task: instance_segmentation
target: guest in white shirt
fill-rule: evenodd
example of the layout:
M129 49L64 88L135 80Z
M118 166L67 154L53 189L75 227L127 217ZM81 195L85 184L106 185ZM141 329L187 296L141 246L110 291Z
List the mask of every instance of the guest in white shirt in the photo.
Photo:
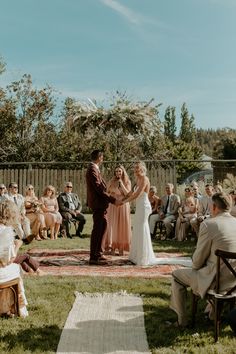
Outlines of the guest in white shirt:
M24 239L31 235L30 222L30 221L26 216L25 204L25 200L23 196L22 195L18 193L18 186L16 182L11 182L9 185L8 199L12 201L16 204L18 209L20 213L20 222L19 222L15 225L14 226L16 233L20 239Z
M199 207L198 211L197 216L196 218L191 219L190 223L196 233L198 236L200 224L203 220L212 216L212 197L214 194L215 193L214 188L212 185L208 184L206 184L205 189L206 195L202 197L199 201Z

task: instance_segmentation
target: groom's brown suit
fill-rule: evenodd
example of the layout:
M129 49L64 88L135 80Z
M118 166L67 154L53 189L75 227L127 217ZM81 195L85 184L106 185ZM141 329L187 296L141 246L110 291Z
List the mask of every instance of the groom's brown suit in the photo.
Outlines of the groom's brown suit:
M90 261L98 261L102 254L101 245L103 236L107 227L106 212L108 205L115 202L115 198L109 196L106 190L106 184L101 175L98 168L94 163L90 163L87 170L86 174L87 192L87 202L88 206L92 209L93 213L93 229L91 234L90 249Z

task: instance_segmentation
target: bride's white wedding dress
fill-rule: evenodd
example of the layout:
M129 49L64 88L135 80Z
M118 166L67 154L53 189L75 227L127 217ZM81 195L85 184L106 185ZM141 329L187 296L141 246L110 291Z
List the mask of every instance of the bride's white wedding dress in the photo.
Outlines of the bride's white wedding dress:
M129 260L133 263L137 265L144 266L160 264L178 264L186 266L191 266L192 263L190 258L186 257L164 258L156 258L153 251L148 220L148 218L151 213L151 206L146 192L144 192L136 198L136 209L134 217L133 228L131 243L131 247L129 256Z

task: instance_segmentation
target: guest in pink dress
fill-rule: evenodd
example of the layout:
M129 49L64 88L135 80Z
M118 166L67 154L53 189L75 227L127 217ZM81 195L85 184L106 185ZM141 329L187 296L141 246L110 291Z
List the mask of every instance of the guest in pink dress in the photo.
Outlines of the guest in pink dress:
M103 247L114 255L116 250L119 250L119 255L123 255L124 251L130 251L131 231L130 203L126 203L118 207L110 203L107 212L107 231L104 236ZM123 166L120 165L115 168L114 177L108 182L107 189L108 193L117 200L122 200L131 190L131 183L129 178Z
M44 214L42 210L42 205L39 201L35 194L33 185L29 184L26 188L25 195L25 202L24 200L25 205L26 215L27 217L30 221L30 225L32 232L35 236L35 239L40 241L42 239L46 239L46 227Z
M46 224L47 228L50 228L50 238L53 239L57 239L60 226L62 222L62 217L58 210L59 210L55 189L52 185L48 185L45 189L43 193L43 195L40 200L42 203L42 209L44 213L45 219Z

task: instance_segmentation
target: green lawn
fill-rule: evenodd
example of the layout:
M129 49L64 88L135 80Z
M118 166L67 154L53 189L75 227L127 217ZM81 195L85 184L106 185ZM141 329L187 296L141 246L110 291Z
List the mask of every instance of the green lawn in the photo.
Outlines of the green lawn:
M198 325L195 330L189 329L182 331L172 328L166 328L165 320L176 320L175 314L168 307L170 295L170 279L103 278L99 277L62 277L45 276L43 277L25 277L24 281L26 293L29 304L28 308L30 315L27 319L16 318L12 319L0 319L0 353L55 353L62 329L68 314L73 304L75 291L86 292L113 292L124 290L130 293L138 293L142 295L144 305L145 323L148 341L152 353L235 353L236 343L228 326L223 325L219 342L214 345L213 336L213 326L205 321L202 312L204 301L200 302L197 319ZM33 247L62 248L89 248L89 235L91 228L91 215L88 219L85 230L86 237L82 239L76 238L69 240L59 239L55 241L49 240L40 242L34 241L30 246L24 246L23 251ZM195 246L193 242L178 243L169 241L160 241L154 243L155 252L175 252L180 251L186 254L191 254Z

